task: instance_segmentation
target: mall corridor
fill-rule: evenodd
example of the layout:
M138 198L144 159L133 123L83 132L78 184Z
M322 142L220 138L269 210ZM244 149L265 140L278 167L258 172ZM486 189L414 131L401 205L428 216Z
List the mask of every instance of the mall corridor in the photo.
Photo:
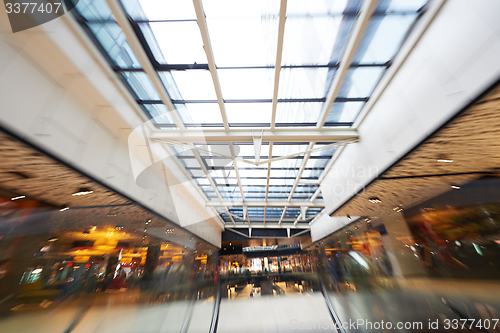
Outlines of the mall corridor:
M29 0L5 0L0 12L0 333L235 333L302 332L321 331L341 333L500 332L500 0Z

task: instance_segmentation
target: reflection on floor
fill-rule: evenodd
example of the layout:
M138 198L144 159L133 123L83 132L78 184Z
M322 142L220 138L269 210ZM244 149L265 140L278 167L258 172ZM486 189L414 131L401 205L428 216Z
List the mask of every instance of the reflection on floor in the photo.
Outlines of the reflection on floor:
M238 298L250 298L250 295L253 289L254 285L252 284L248 284L235 296Z
M145 304L143 295L136 289L122 292L104 293L81 297L47 309L34 311L20 309L8 317L0 319L0 332L19 333L38 332L42 333L65 332L73 323L77 323L72 332L77 333L97 332L102 333L135 333L139 332L150 333L158 333L179 332L186 322L189 312L192 311L191 320L188 327L188 332L208 332L212 316L214 299L198 300L193 304L188 300L181 300L163 303L155 303Z
M323 295L317 291L313 293L309 293L309 297L302 294L291 294L286 297L282 297L264 296L250 300L245 298L230 300L225 299L221 301L219 323L217 333L227 333L240 332L244 333L273 332L310 332L312 326L324 332L336 332L325 302Z

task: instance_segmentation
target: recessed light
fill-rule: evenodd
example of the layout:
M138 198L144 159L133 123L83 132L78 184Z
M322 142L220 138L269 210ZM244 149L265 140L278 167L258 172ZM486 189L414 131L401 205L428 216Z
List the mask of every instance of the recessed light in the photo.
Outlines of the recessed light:
M12 201L22 199L26 197L23 195L21 196L19 196L11 198Z
M377 197L371 197L373 198L369 198L369 202L374 203L381 203L381 200Z
M450 159L438 159L437 162L446 163L451 163L454 161Z
M80 196L89 194L93 193L93 190L92 190L88 188L80 188L77 192L72 194L74 196Z
M69 209L69 207L65 205L65 206L60 207L60 209L58 210L62 211L60 212L65 211Z
M457 185L451 185L451 188L454 189L459 190L461 187Z
M403 210L403 209L402 205L400 205L395 207L394 206L393 211L398 212L404 211Z

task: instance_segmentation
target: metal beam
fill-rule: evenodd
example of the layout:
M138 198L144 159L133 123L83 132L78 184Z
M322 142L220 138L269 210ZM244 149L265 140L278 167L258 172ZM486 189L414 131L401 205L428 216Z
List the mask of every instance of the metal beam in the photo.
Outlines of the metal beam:
M282 213L280 220L279 218L279 223L278 223L280 226L285 216L287 209L287 207L285 206Z
M260 228L279 229L288 229L286 228L295 229L309 229L312 227L309 225L301 225L299 226L286 224L282 225L272 224L252 223L250 227L256 229ZM248 225L244 224L238 224L234 225L226 225L225 227L229 229L236 229L241 228L248 229L249 227ZM292 237L295 236L294 234Z
M203 131L195 129L185 129L183 130L161 130L153 131L150 135L150 139L156 141L161 142L196 143L230 143L249 142L253 143L254 137L254 132L250 129L231 129L229 130L205 129ZM351 139L358 139L359 136L356 130L349 129L327 128L323 129L311 128L278 128L276 129L264 129L262 132L262 142L334 142Z
M162 82L140 42L131 25L120 3L115 0L105 0L118 24L122 29L125 35L127 41L131 47L134 53L137 57L141 65L148 76L159 95L162 101L167 107L171 114L177 126L182 129L185 128L184 124L170 98Z
M318 122L316 127L320 128L324 125L331 107L339 91L349 68L355 55L358 47L363 37L364 32L375 9L378 2L378 0L365 0L359 16L356 21L351 38L350 38L346 47L346 50L340 62L339 68L336 72L330 89L328 93L326 101L324 105Z
M214 181L206 167L203 160L199 154L195 149L193 149L193 153L196 159L200 165L206 177L209 181L215 193L219 199L220 200L222 201L223 200L217 187L217 186Z
M307 162L310 158L311 152L309 151L303 158L301 167L300 168L295 180L292 188L289 194L288 201L291 201L292 198L298 185ZM309 145L308 150L310 150L314 147L315 143L316 142L311 142Z
M212 78L222 118L225 129L229 128L224 102L222 95L220 83L216 66L215 64L212 46L209 35L206 19L201 0L193 0L194 7L196 13L197 21L201 34L203 42L204 49L207 57L208 65Z
M226 214L228 215L234 226L235 225L236 225L231 213L229 211L227 207L224 207L225 209Z
M313 207L325 207L325 204L323 200L309 201L296 201L278 200L264 201L266 200L254 201L224 201L208 201L205 206L224 206L233 207L237 206L260 207L298 207L302 206Z
M279 84L281 68L282 57L284 34L286 16L287 0L281 0L280 8L278 33L277 50L275 69L274 85L272 105L272 113L271 128L275 127L276 112L277 108L278 98Z
M270 177L271 167L271 163L268 163L267 170L267 175L266 190L265 199L267 202L268 198L269 190ZM269 151L268 158L269 160L273 158L272 157L273 144L272 141L269 145ZM264 218L263 222L265 225L266 221L267 211L267 207L265 207Z

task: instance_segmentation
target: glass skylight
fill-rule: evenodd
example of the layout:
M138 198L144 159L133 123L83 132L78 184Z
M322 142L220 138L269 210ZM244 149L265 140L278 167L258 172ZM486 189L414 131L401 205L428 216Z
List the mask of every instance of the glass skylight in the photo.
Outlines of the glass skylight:
M223 98L227 100L239 100L266 99L271 100L273 93L274 71L271 69L262 69L222 69L218 70L219 77Z
M187 70L185 71L172 71L171 73L180 93L181 99L188 100L216 100L216 95L211 76L209 71L203 70Z
M226 103L225 106L228 119L229 123L246 123L250 124L261 123L267 124L268 127L271 123L272 109L272 103ZM250 147L253 149L253 146Z
M277 104L276 119L276 123L316 123L318 120L323 107L324 102L281 102Z
M196 15L192 0L122 0L124 7L129 15L136 20L148 20L152 21L159 20L196 20Z
M175 104L176 108L184 123L187 124L215 123L222 124L222 119L219 108L218 104L214 103L187 103L185 104Z
M280 76L280 85L278 94L278 98L282 99L299 98L315 99L316 98L325 98L327 94L334 76L336 69L322 68L282 68Z
M156 59L160 62L164 62L168 64L182 64L207 63L207 60L203 45L202 39L198 25L195 21L185 21L181 22L162 22L140 23L141 30L151 29L153 35L146 35L148 44L152 44L157 43L158 47L152 49L161 51L161 54L155 54Z
M338 83L338 92L329 110L323 110L339 68L345 68L341 62L356 24L361 17L361 0L286 0L286 18L282 45L278 45L281 0L200 0L206 19L198 21L193 0L120 0L135 36L125 35L105 1L80 0L72 13L91 38L122 82L158 131L164 131L174 136L182 131L218 132L228 136L244 133L243 137L273 131L314 130L320 120L325 120L324 127L350 127L367 104L384 74L392 63L416 21L425 11L427 0L380 0L363 33L342 81ZM260 164L256 162L253 142L210 142L208 137L195 145L195 150L173 147L180 162L209 201L261 201L263 206L247 208L251 223L264 223L277 224L292 224L300 213L299 201L309 201L319 188L319 181L336 150L332 147L307 154L309 148L325 147L332 143L309 140L302 142L263 141L260 153ZM130 45L141 45L150 63L166 89L159 93ZM298 205L288 207L282 220L284 207L269 206L265 201L288 201ZM164 103L167 94L180 117L175 119ZM277 52L282 49L279 82L275 76ZM307 223L323 208L311 206L307 211ZM226 223L233 223L221 205L221 219ZM233 214L242 216L242 207L228 207ZM246 216L232 219L238 224L248 224ZM288 158L265 164L271 151L272 158ZM209 65L207 54L211 50L214 62ZM202 37L207 35L210 43L205 45ZM321 202L321 193L314 201ZM203 159L203 168L197 159Z
M340 15L338 16L319 16L291 17L287 19L285 26L285 33L284 37L282 65L326 65L330 64L334 65L338 63L346 39L352 27L354 21L353 17L344 18Z

